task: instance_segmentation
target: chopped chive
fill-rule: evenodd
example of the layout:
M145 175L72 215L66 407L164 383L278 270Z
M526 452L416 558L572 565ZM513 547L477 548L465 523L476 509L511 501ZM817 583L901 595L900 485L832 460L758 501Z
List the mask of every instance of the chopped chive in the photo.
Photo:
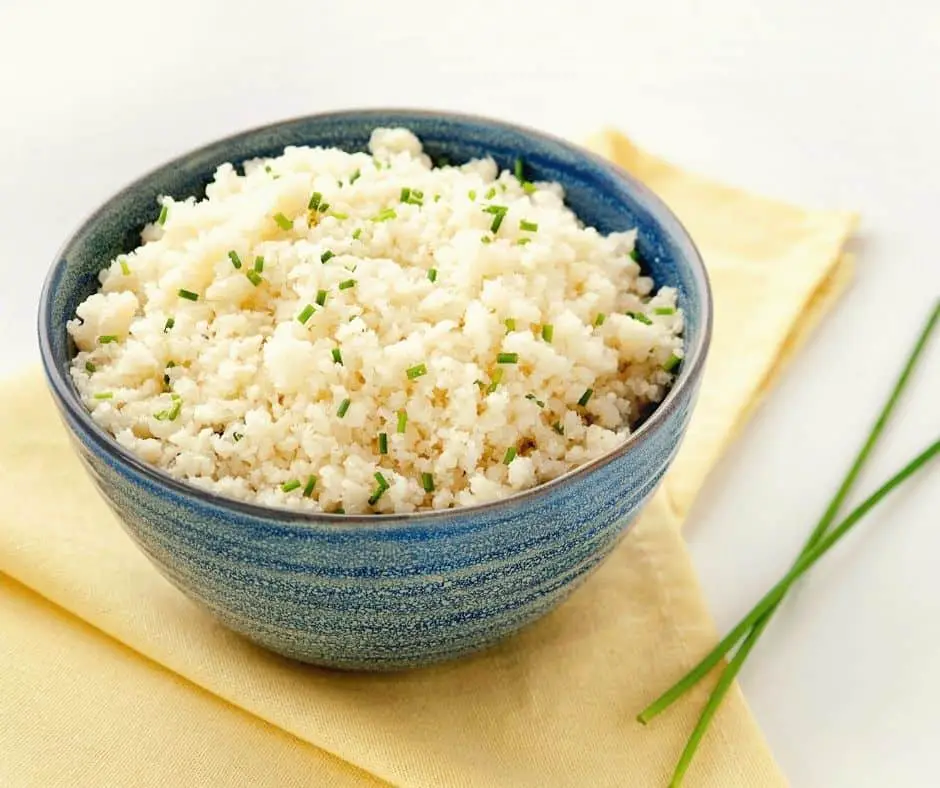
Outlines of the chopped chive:
M475 201L477 196L477 192L475 190L471 190L468 192L468 196L470 200Z
M397 212L392 208L385 208L372 218L372 222L384 222L392 219L397 218Z
M255 270L251 269L246 272L246 276L251 283L256 287L260 285L263 280L262 276Z
M417 199L423 200L424 196L424 192L419 189L412 189L412 196Z
M558 434L563 436L565 433L564 428L559 421L555 421L552 426L553 430Z
M326 263L336 255L332 250L327 250L321 254L321 263Z
M338 286L339 290L344 290L352 288L356 285L356 280L352 279L348 279L341 282Z
M119 337L116 335L100 335L98 339L99 344L104 344L115 343L119 341Z
M594 392L592 388L587 388L579 399L577 404L582 407L586 406L590 400Z
M334 512L334 514L338 514L345 515L345 508L343 507L337 507Z
M546 403L542 400L537 398L533 393L528 393L525 398L536 403L540 408L544 408Z
M339 220L345 220L349 218L349 216L347 213L338 211L330 211L328 215Z
M486 390L487 394L494 393L503 377L503 368L499 367L492 374L490 383Z
M593 323L595 327L599 327L603 325L606 319L605 313L597 313Z
M130 276L131 272L129 267L125 258L121 257L118 261L123 275L126 276Z
M484 195L485 199L491 199L496 195L496 191L495 187L491 187Z
M378 445L379 453L383 455L388 455L388 436L386 432L382 432L378 434Z
M263 256L256 256L254 263L254 271L258 273L262 273L264 269L264 265L265 261Z
M387 488L383 487L378 487L373 493L368 500L370 505L375 505L385 492Z
M438 272L436 268L432 268L428 270L427 275L428 280L433 283L436 282Z
M298 316L297 319L301 324L305 324L313 315L316 311L314 306L308 303L302 310Z
M333 348L331 351L332 358L335 364L344 365L341 349L339 348Z
M171 316L166 319L163 333L167 333L175 326L175 318Z
M197 293L190 291L186 289L178 289L178 296L181 298L192 301L198 301L199 297Z
M300 481L296 479L293 479L282 484L281 487L282 492L288 493L300 488L302 485Z
M336 414L339 418L343 418L346 414L351 404L351 401L348 397L341 402Z
M538 231L538 225L536 222L532 222L525 219L521 219L519 225L520 229L524 231L534 232Z
M435 194L433 198L433 200L435 203L440 201L441 197L441 195L439 194Z
M503 464L508 465L516 458L517 452L516 447L512 446L506 450L503 460Z
M489 244L492 242L492 238L487 235L485 235L481 237L481 242L484 244Z
M652 320L646 315L642 313L638 312L629 311L625 313L631 318L637 321L646 325L652 325Z
M409 380L413 380L418 378L427 374L427 369L426 364L422 363L406 369L406 374Z
M349 179L349 185L354 184L356 180L358 180L361 176L361 171L357 168L352 174Z
M167 219L168 213L168 207L166 204L162 204L160 212L157 221L160 226L164 225Z
M357 240L361 237L362 230L361 228L357 228L352 234L352 239Z
M315 487L318 478L314 475L310 475L307 480L302 493L303 497L307 498L311 497Z
M521 183L525 183L524 172L524 164L523 159L520 157L515 159L514 166L514 174L517 180Z
M113 398L113 392L98 392L93 395L95 399L100 400L105 400Z
M503 321L506 327L507 333L516 330L516 322L514 318L507 318Z
M230 259L234 268L239 269L243 266L239 256L235 250L231 250L228 252L228 256Z
M514 352L504 352L497 354L497 363L502 364L514 364L518 363L519 354Z
M663 365L663 369L668 372L673 372L680 364L682 359L673 353L672 353L667 360Z
M290 230L293 226L293 222L288 218L281 212L277 212L273 218L277 225L283 230Z
M381 472L377 471L374 476L380 488L388 489L389 485L385 477Z
M400 194L400 201L404 203L408 202L411 195L411 190L407 187L402 187Z
M654 314L661 315L670 315L675 314L675 308L671 307L658 307L653 310Z
M516 244L520 246L523 246L531 242L532 239L529 237L522 237L522 238L517 239Z
M499 185L500 190L503 194L507 192L507 187L505 183L501 182L497 185Z
M491 204L482 209L483 211L494 215L494 217L490 227L491 232L495 233L499 230L500 226L508 211L508 207L506 206Z
M154 419L161 421L175 421L179 416L181 408L181 400L174 394L174 400L170 409L160 411L154 414Z
M528 181L522 182L522 187L525 193L529 195L534 194L537 190L534 184Z
M327 298L327 290L320 289L317 293L316 300L316 304L320 306L324 306Z
M170 379L169 370L175 367L176 365L175 361L169 360L166 365L166 370L163 379L165 385L170 387Z
M553 342L553 335L554 329L552 324L544 324L541 328L541 336L544 341L550 344Z
M264 168L265 172L269 174L271 174L273 171L270 165L265 165Z
M237 432L233 432L232 437L234 442L238 442L242 440L244 436L242 433Z
M639 263L640 259L638 250L635 248L631 251L629 256L636 262Z
M91 362L89 361L85 363L85 370L90 374L96 373L96 366Z
M403 409L398 411L397 416L397 433L401 434L405 433L408 419L407 412Z
M423 489L428 493L432 493L435 489L433 475L427 472L423 472L421 475L421 481Z
M373 475L378 484L378 486L369 499L370 505L374 505L381 497L388 488L389 490L389 485L383 474L381 472L377 472Z
M316 191L312 193L312 194L310 199L308 203L308 209L312 211L317 211L322 200L322 193Z
M377 171L382 169L382 163L375 157L373 157L373 163L374 167Z

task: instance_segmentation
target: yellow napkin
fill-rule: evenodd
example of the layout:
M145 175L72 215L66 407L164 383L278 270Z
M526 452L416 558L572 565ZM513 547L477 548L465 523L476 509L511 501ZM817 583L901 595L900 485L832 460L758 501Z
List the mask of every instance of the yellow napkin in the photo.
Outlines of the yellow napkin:
M615 132L604 132L591 145L644 180L672 206L697 240L710 270L717 306L712 356L688 438L664 486L616 552L562 607L514 638L473 658L394 676L344 674L298 665L262 651L223 629L161 578L130 542L84 476L35 369L0 388L0 674L0 784L14 786L353 786L386 784L413 786L663 786L696 716L704 687L645 729L634 722L634 714L705 652L716 638L678 527L710 468L781 367L845 284L850 269L841 249L855 221L851 214L804 211L710 183L648 156ZM687 780L687 785L754 788L786 784L737 690L719 712Z

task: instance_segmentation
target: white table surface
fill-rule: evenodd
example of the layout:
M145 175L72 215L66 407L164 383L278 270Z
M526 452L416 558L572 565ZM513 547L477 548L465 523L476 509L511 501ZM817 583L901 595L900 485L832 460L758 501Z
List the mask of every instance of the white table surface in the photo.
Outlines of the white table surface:
M399 105L459 109L515 120L577 138L604 123L618 124L643 145L707 175L811 206L857 208L863 215L857 280L722 463L696 506L687 531L701 579L720 627L728 628L785 568L832 492L871 420L931 302L940 294L940 262L934 245L938 226L940 15L937 4L844 0L807 4L738 0L582 3L477 0L451 8L442 2L259 2L11 0L0 4L0 146L7 164L0 182L0 375L36 359L33 312L41 281L62 239L93 207L130 179L172 156L226 133L288 116L352 106ZM779 761L796 787L933 786L940 718L940 468L936 465L889 502L819 566L778 618L742 673L745 692ZM938 341L863 480L871 488L940 432L940 346Z

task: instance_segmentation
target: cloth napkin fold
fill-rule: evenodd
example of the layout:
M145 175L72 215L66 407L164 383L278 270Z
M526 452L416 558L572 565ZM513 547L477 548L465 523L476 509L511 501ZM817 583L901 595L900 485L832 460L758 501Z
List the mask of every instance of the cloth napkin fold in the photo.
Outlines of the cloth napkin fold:
M711 358L687 439L664 485L610 559L560 608L515 637L475 657L416 671L389 675L345 674L299 665L263 651L224 629L162 578L132 544L84 475L35 369L0 386L0 782L3 786L374 786L664 786L708 688L701 687L646 729L634 722L635 713L697 660L714 643L715 634L679 529L708 472L792 353L841 291L850 274L850 260L842 251L856 217L842 212L812 212L753 196L693 176L639 150L616 131L604 131L589 144L645 181L674 209L698 243L709 269L717 305ZM767 787L786 784L737 689L719 712L687 780L688 786Z

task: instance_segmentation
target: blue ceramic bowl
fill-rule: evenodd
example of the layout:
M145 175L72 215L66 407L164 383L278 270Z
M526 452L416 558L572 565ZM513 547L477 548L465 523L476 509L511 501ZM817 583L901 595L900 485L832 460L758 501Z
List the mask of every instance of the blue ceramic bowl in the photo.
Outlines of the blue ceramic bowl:
M471 652L499 640L552 609L609 554L664 475L684 434L699 383L710 336L711 304L705 269L690 238L666 206L628 174L578 147L534 131L483 118L419 111L347 111L299 118L234 135L176 159L134 182L99 208L68 241L52 267L42 292L38 324L42 358L51 392L92 479L142 550L166 577L232 629L276 652L305 661L343 668L383 670L417 666ZM622 447L555 480L501 501L461 509L378 516L313 515L246 504L199 491L136 459L90 419L67 374L73 350L65 327L79 303L98 288L97 273L114 256L137 246L141 227L153 219L157 195L200 196L219 164L279 153L287 145L322 145L362 151L376 126L408 126L422 139L429 154L459 161L490 155L505 169L522 155L533 179L562 182L571 208L586 222L605 232L638 227L640 257L657 284L677 287L686 322L686 357L674 386L662 404Z

